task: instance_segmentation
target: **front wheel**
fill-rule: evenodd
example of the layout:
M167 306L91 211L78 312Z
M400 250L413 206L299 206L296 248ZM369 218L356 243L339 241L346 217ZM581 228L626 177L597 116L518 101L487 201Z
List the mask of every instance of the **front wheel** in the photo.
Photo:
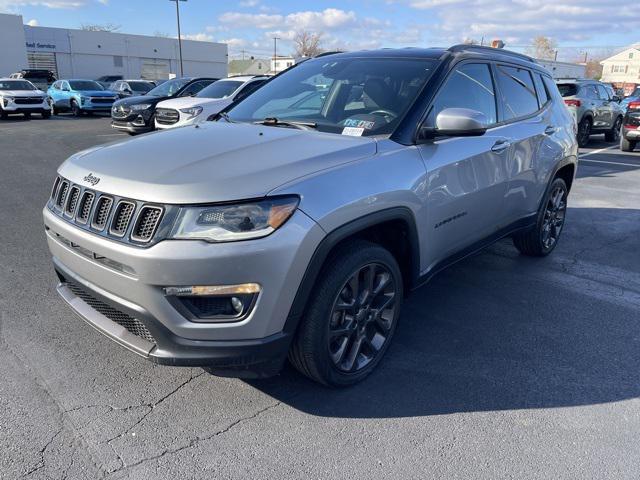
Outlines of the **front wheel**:
M568 191L566 184L562 178L556 178L552 183L541 206L537 219L536 226L523 232L518 233L513 236L513 242L515 246L522 254L530 256L545 256L552 252L557 244L564 225L566 215Z
M592 125L592 120L588 117L584 117L578 125L577 140L579 147L585 147L588 143L590 138Z
M608 142L619 142L621 134L620 136L623 121L622 117L618 117L615 122L611 130L605 133L605 140Z
M83 116L82 115L82 110L78 104L75 100L72 100L70 106L71 106L71 110L74 116L77 117Z
M397 325L403 298L403 285L401 272L397 262L391 252L376 244L364 241L354 241L340 248L330 257L313 290L311 299L289 354L290 362L304 375L325 385L338 387L355 384L369 375L381 360L389 346Z
M41 115L43 119L49 119L51 115L51 112L47 110L43 110L45 111L42 111Z
M620 142L620 147L621 151L627 152L631 152L635 149L637 142L635 141L631 141L622 136Z

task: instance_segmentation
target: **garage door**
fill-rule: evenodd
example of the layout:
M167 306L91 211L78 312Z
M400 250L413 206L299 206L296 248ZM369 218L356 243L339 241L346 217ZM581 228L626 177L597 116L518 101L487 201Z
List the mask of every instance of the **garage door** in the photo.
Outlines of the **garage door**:
M58 78L57 64L56 59L55 53L51 52L28 52L27 54L29 69L43 69L52 71L55 77Z
M169 61L163 60L143 59L142 63L141 74L141 78L150 80L169 79L170 68Z

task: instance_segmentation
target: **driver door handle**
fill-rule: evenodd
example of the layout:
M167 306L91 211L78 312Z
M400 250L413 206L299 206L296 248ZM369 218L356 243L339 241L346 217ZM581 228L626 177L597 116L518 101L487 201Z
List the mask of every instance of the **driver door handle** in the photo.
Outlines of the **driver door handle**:
M493 146L491 147L491 151L495 152L496 153L500 153L504 151L510 147L511 143L509 140L503 139L495 142Z
M556 132L556 128L553 126L547 126L544 131L545 135L551 135L555 133Z

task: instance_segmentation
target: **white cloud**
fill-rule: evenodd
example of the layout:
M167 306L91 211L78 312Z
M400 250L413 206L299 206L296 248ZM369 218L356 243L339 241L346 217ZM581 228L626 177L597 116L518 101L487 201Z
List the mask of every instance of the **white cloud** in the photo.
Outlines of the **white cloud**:
M250 8L258 6L260 3L260 1L258 0L245 0L240 2L239 1L239 6L245 8Z
M39 23L36 19L32 19L27 22L28 27L29 26L34 27L39 25Z
M213 41L213 36L207 33L206 33L200 32L202 33L188 34L182 35L182 38L187 40L202 41L209 41L209 42Z
M295 12L287 15L258 13L254 14L238 12L227 12L220 15L219 20L221 23L238 28L252 27L260 29L278 29L285 28L294 29L327 30L335 29L343 27L356 21L356 14L352 11L347 12L343 10L332 8L328 8L322 11L305 11Z
M6 11L15 12L19 7L32 6L42 6L54 9L75 9L83 7L87 4L87 0L0 0L0 11Z
M501 38L509 43L528 44L533 37L540 35L549 36L560 42L573 40L596 39L603 34L612 33L634 33L640 30L640 16L633 12L635 5L622 3L611 9L611 3L600 0L410 0L403 0L412 8L416 9L415 22L423 15L431 21L434 17L438 21L424 27L430 29L433 37L452 42L459 41L467 37L479 39L482 35L486 39Z

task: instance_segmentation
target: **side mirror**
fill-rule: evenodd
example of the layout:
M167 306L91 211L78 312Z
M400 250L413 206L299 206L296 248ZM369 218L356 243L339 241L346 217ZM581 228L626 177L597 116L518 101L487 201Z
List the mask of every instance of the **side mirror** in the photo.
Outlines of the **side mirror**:
M62 91L67 91L67 92L71 90L67 87L65 85L63 88L62 86Z
M124 89L123 92L124 93L127 95L131 95L133 93L131 89Z
M612 97L612 101L619 103L621 100L621 98L619 96L615 95Z
M481 136L486 132L488 123L487 117L481 112L475 110L463 108L448 108L441 111L436 118L436 128L434 133L437 135L452 136Z

